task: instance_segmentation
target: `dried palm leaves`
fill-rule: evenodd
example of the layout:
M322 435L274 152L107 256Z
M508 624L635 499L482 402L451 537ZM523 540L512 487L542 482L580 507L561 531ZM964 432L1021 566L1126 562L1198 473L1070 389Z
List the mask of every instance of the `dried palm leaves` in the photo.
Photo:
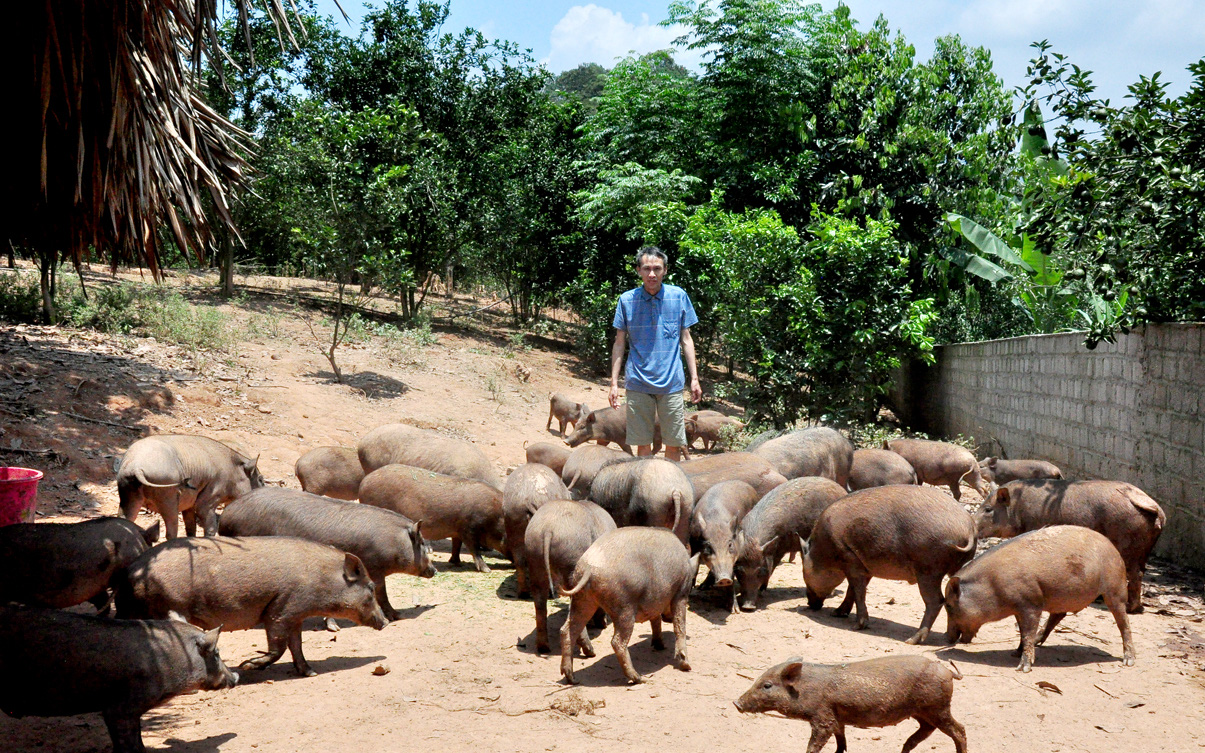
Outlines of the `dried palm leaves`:
M42 250L52 249L79 261L92 248L109 255L112 261L142 261L158 276L159 229L168 226L178 245L202 256L212 237L211 217L232 227L228 194L244 179L246 136L208 106L197 90L203 58L217 53L217 0L23 0L8 7L8 39L3 41L8 111L9 157L0 217L6 237L15 244ZM264 0L264 6L291 42L293 36L280 0ZM251 0L232 0L244 18Z

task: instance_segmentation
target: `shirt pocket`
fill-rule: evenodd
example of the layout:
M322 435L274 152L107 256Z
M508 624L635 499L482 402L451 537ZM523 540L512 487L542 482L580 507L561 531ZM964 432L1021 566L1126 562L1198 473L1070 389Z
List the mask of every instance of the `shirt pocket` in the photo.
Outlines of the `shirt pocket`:
M667 321L663 321L661 324L663 335L666 339L672 340L679 337L679 327L677 322Z

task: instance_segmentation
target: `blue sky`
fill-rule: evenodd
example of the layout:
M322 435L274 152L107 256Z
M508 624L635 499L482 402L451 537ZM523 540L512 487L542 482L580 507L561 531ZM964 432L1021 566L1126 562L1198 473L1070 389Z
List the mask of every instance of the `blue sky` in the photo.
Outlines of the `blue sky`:
M1080 67L1091 70L1100 94L1121 105L1129 83L1160 70L1174 95L1185 92L1190 79L1185 66L1205 56L1205 0L846 0L862 29L881 14L915 46L919 60L929 58L935 37L956 32L969 44L987 47L992 53L996 71L1011 87L1024 82L1031 42L1045 38ZM589 3L537 0L504 3L493 0L452 0L451 28L475 27L491 38L509 39L528 49L555 74L587 61L608 66L631 50L640 53L668 47L680 31L657 26L666 15L668 0L599 0ZM361 0L341 0L357 31L366 3ZM332 0L317 0L320 10L335 15L346 30ZM680 51L678 61L697 68L698 59ZM835 0L823 0L826 10L835 6Z

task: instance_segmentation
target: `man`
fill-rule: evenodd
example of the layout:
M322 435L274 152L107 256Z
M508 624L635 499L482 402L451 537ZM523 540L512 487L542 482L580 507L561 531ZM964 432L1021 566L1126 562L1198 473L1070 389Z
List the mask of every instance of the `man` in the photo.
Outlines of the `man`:
M659 421L666 460L679 461L686 442L682 391L685 385L682 358L684 354L689 372L692 400L701 400L702 392L697 373L695 351L690 329L698 320L688 296L681 288L661 282L667 271L667 256L656 246L646 246L637 251L635 263L644 285L620 295L613 323L617 331L611 356L611 380L609 404L618 409L619 392L618 379L626 345L630 339L631 347L625 371L627 444L636 446L638 456L651 456L655 420Z

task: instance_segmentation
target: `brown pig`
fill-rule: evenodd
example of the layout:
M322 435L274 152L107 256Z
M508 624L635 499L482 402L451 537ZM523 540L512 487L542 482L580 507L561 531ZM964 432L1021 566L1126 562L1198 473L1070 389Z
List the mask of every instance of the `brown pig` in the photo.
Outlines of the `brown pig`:
M605 533L616 529L614 521L606 511L588 500L555 500L542 505L532 517L525 531L525 548L535 610L537 653L550 653L547 625L547 601L563 590L567 589L577 562L592 543ZM588 643L580 644L587 656L593 656L593 650Z
M1158 503L1138 488L1125 482L1100 480L1086 481L1070 481L1058 479L1029 479L1009 482L987 498L976 517L979 535L985 537L1009 537L1046 526L1060 524L1077 525L1092 529L1106 536L1118 550L1126 566L1128 585L1127 611L1134 614L1142 612L1142 581L1148 556L1160 536L1166 517Z
M502 487L499 475L491 462L482 451L470 442L445 436L437 432L418 428L407 424L387 424L374 428L357 443L357 453L365 475L388 464L401 464L425 469L444 475L480 481L500 491Z
M857 629L867 628L866 587L872 577L917 583L926 609L918 632L905 641L910 644L924 643L942 605L942 579L954 573L974 556L976 541L975 522L967 511L934 488L896 485L859 490L831 505L819 517L805 546L803 569L809 608L816 611L843 580L849 580L847 596L834 614L845 617L855 602L857 606Z
M815 427L794 431L778 437L759 442L755 440L748 449L769 461L780 474L789 479L810 476L829 478L844 488L847 484L854 451L852 443L841 433L828 427Z
M351 448L327 446L313 449L303 455L296 461L295 472L303 491L332 498L346 500L354 500L358 498L358 488L365 474L355 449Z
M584 640L583 652L588 656L593 653L584 631L587 621L601 608L615 625L612 645L624 675L631 684L640 683L644 680L635 670L627 647L636 622L651 622L653 649L664 649L661 627L663 616L671 616L675 635L675 663L678 669L688 672L685 623L689 594L697 575L699 555L692 557L672 532L660 528L628 527L614 530L599 537L579 559L573 573L574 588L561 594L571 597L570 613L561 630L561 674L573 685L573 646Z
M207 536L217 535L217 508L265 484L257 465L258 459L246 457L222 443L207 437L190 435L156 435L135 441L121 460L117 470L117 485L122 516L133 522L142 506L150 508L163 518L166 539L177 537L179 516L184 518L186 535L195 536L198 518Z
M626 454L632 455L632 448L627 444L626 433L626 409L609 407L590 412L581 424L565 440L570 447L576 447L585 442L592 440L603 446L612 443L618 444ZM657 453L662 445L659 424L654 424L653 454Z
M555 444L548 442L537 442L525 447L526 463L540 463L550 468L560 476L572 451L560 444Z
M955 500L961 500L960 484L964 481L982 496L986 497L987 487L981 477L978 461L970 450L950 443L919 439L896 439L884 441L882 449L898 453L914 468L919 482L925 484L948 486Z
M775 488L759 501L742 519L736 538L737 556L735 572L741 591L740 610L749 611L756 609L758 594L767 587L770 578L784 555L799 550L799 541L809 536L823 511L846 495L845 489L830 479L817 477L803 477L791 480Z
M753 453L747 452L728 452L681 462L679 466L691 481L695 492L696 499L700 499L714 484L729 480L743 480L757 491L759 499L773 489L787 480L765 459Z
M684 420L687 443L687 448L693 449L696 440L701 439L703 443L703 449L708 452L721 438L725 427L731 427L737 431L746 425L737 419L713 410L704 410L687 415Z
M717 587L733 589L731 607L733 612L737 611L735 590L733 586L734 570L738 553L737 538L740 522L759 500L759 496L754 488L743 481L735 480L722 482L711 487L697 502L691 517L691 550L701 554L703 563L709 568L709 578Z
M971 641L983 624L1016 616L1022 640L1015 654L1022 657L1017 671L1029 672L1035 659L1035 646L1043 644L1065 615L1085 609L1101 594L1123 637L1123 666L1134 666L1135 656L1125 605L1126 589L1125 564L1113 544L1098 532L1076 525L1054 525L1024 534L991 548L960 569L947 583L945 602L948 623L947 638L950 643ZM1051 613L1039 638L1040 617L1043 610Z
M562 480L575 498L585 498L595 477L604 467L623 462L633 462L637 459L628 453L595 444L586 444L573 449L566 461L561 473Z
M271 536L239 538L213 537L170 540L146 552L127 569L125 581L117 589L118 618L177 618L208 630L221 626L228 630L247 630L262 624L267 634L268 650L264 655L242 662L240 670L262 669L276 662L288 647L297 673L305 677L317 674L303 656L301 627L305 618L316 616L342 618L383 630L388 621L377 602L374 584L360 558L325 545L290 537Z
M421 525L393 511L367 505L349 503L291 489L265 488L253 492L228 505L221 518L219 531L222 536L290 536L328 545L357 556L363 563L375 587L377 599L387 619L396 620L400 617L389 601L386 586L386 576L398 573L431 579L436 572L430 558L430 547L422 537Z
M611 515L618 526L649 526L667 528L673 531L684 545L688 542L691 512L694 504L694 492L689 480L676 463L658 458L647 458L628 463L614 464L601 470L591 484L589 499L599 505Z
M451 565L459 567L461 543L467 547L478 572L491 572L481 555L483 547L493 549L508 557L510 553L505 540L504 518L501 491L479 481L453 477L406 465L391 464L369 473L361 484L360 493L361 503L391 510L423 524L423 534L429 540L452 538Z
M1043 460L1025 459L1009 460L996 457L989 457L979 462L981 476L987 483L1001 485L1020 479L1038 479L1043 478L1060 479L1064 478L1062 471L1052 463Z
M876 448L855 449L849 480L849 487L851 491L880 486L896 484L918 484L916 471L900 454L887 450Z
M0 527L0 604L11 601L34 606L66 608L91 600L99 609L107 608L113 578L155 543L159 535L159 522L144 530L122 518L107 517L76 523L16 524Z
M516 569L516 582L519 598L530 596L527 560L524 537L527 526L534 513L547 501L569 499L569 493L558 474L546 466L536 463L529 463L518 467L508 478L503 491L502 502L506 542Z
M813 729L806 753L819 753L832 735L837 738L838 751L846 751L845 726L864 728L892 726L912 717L921 727L907 739L902 750L909 753L938 729L953 739L957 753L967 751L965 728L953 718L950 707L953 693L953 680L963 677L938 661L918 655L887 657L835 665L809 664L796 658L770 668L734 703L741 713L776 711L786 717L807 720Z
M200 690L216 690L234 687L240 678L223 663L217 648L219 627L206 632L179 621L110 620L60 611L0 606L0 675L7 679L0 686L0 710L14 717L36 716L41 717L66 716L95 712L101 713L112 740L114 753L145 753L140 727L142 714L178 696ZM50 740L47 749L61 749L62 742Z
M546 430L550 430L551 423L554 418L558 421L558 435L565 437L565 429L567 425L576 428L583 418L591 413L586 404L575 401L561 394L557 393L549 395L549 415L546 424Z

